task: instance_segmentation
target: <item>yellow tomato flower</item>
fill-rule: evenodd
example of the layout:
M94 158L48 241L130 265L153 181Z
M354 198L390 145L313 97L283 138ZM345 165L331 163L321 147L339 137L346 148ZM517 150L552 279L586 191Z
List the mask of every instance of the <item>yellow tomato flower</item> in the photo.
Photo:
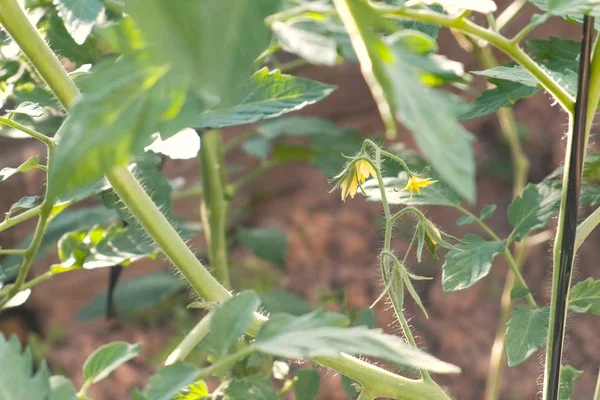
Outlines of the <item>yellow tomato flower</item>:
M408 180L407 184L405 186L402 190L409 190L410 194L410 199L412 199L413 193L416 190L418 194L422 194L421 193L420 189L428 186L439 181L428 178L425 179L417 177L418 176L411 175Z
M344 179L340 187L341 189L341 198L343 202L348 195L353 199L360 185L365 182L370 177L376 177L376 172L372 165L366 160L363 159L356 162L351 170Z

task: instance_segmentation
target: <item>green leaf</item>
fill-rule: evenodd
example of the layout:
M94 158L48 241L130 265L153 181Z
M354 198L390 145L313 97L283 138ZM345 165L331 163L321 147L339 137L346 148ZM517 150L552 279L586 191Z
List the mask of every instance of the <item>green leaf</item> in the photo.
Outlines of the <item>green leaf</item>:
M50 395L49 400L77 400L77 393L73 385L70 380L63 376L52 376L49 380L50 387L51 391Z
M528 359L537 349L544 345L546 337L549 321L549 307L537 308L532 308L522 305L518 305L511 313L507 327L506 338L506 351L509 366L516 366Z
M319 391L320 383L320 375L318 371L314 369L300 369L295 372L294 376L296 380L296 382L293 387L296 400L314 400L317 396Z
M11 216L18 212L29 209L33 208L38 205L39 196L25 196L12 205L7 214L7 216Z
M272 314L269 320L261 329L256 340L265 340L285 333L298 332L306 330L328 327L332 327L339 328L348 326L350 321L345 315L333 312L327 312L320 310L316 310L307 314L296 317L288 314Z
M241 145L242 149L245 153L262 161L266 161L271 153L273 147L273 143L269 140L261 137L255 137L257 138L252 138L246 141Z
M263 330L271 330L268 321L261 330L254 345L262 352L276 356L294 359L309 359L320 356L337 356L341 353L356 354L381 359L397 365L419 368L438 373L458 373L460 369L452 365L439 360L417 349L409 347L401 338L385 334L378 330L372 330L361 327L347 328L321 327L298 330L285 329L278 334L263 335Z
M321 100L333 92L337 87L312 80L283 74L279 70L269 71L266 67L254 73L249 81L243 83L238 95L227 95L224 100L213 107L199 114L195 108L190 111L195 115L189 120L190 125L200 128L220 128L235 125L252 123L264 119L277 117L285 113L297 110Z
M160 0L132 0L126 2L126 12L133 18L150 47L159 54L164 62L172 63L182 69L181 73L185 76L191 77L193 89L204 103L210 106L218 104L224 95L236 97L253 71L253 62L269 45L271 34L263 19L279 10L280 0L257 0L250 2L243 0L207 0L190 2L186 0L175 0L167 2Z
M35 168L39 167L39 156L35 156L30 158L25 162L18 167L14 168L7 167L0 170L0 182L4 181L12 176L17 173L24 173Z
M516 241L520 240L526 235L533 230L545 227L552 216L557 212L560 199L560 189L549 185L544 185L543 183L538 185L528 184L520 196L516 197L508 207L508 218L513 227L513 231L511 235Z
M571 290L569 296L569 310L580 313L591 313L596 315L600 315L600 280L596 280L592 278L589 278L575 285Z
M260 305L260 300L254 291L247 290L240 293L221 304L214 312L211 322L211 330L203 341L206 349L213 355L218 358L222 357L227 355L230 348L239 338L243 336L253 317L253 313L257 311Z
M495 256L505 250L506 244L504 241L486 241L477 235L472 234L468 234L463 238L464 243L460 243L453 249L447 253L445 262L443 267L442 283L444 292L450 292L465 289L470 287L489 274Z
M268 379L258 376L241 379L235 379L230 382L225 390L226 399L231 400L275 400L279 399L277 392L273 389Z
M423 155L451 188L463 198L471 202L475 201L475 166L473 150L471 142L473 138L456 119L457 111L464 106L455 96L433 89L421 84L419 77L427 60L407 51L400 46L391 46L379 39L371 29L378 27L386 28L389 21L382 18L365 2L353 0L347 2L349 14L344 22L348 26L356 26L358 32L352 37L354 47L366 48L368 54L363 57L363 70L371 87L371 92L382 93L376 99L381 113L388 130L396 130L391 119L394 117L411 131L417 146ZM370 72L364 63L373 64ZM419 60L418 64L412 60ZM430 113L433 108L436 112Z
M169 272L159 272L138 277L121 282L115 290L113 296L116 309L118 315L123 315L133 311L147 310L159 304L162 300L179 291L185 287L185 283L183 280ZM85 321L104 316L107 302L107 293L105 292L96 296L88 305L77 314L77 319L81 321Z
M595 206L600 204L600 185L587 185L583 184L581 188L580 199L580 203L583 205Z
M89 356L83 366L83 374L87 382L95 383L106 378L115 370L123 364L132 359L138 356L141 349L141 344L131 344L124 342L112 342L98 348L93 354Z
M31 117L36 117L38 118L42 116L44 111L42 107L39 104L28 101L25 101L17 106L17 108L13 110L9 110L7 111L13 114L22 114L27 115Z
M199 370L193 365L184 363L176 363L171 365L163 367L154 375L149 380L149 384L144 393L146 400L170 400L183 388L196 381Z
M40 248L37 253L35 258L43 257L50 249L54 249L57 243L63 235L69 232L82 229L89 229L94 225L108 222L116 217L114 210L109 210L102 206L94 206L71 210L66 210L57 215L49 224L40 244ZM18 256L9 256L2 261L6 267L5 270L8 279L12 279L17 274L22 257ZM29 235L19 246L19 248L27 248L33 235Z
M343 387L344 391L349 398L352 399L356 398L359 394L360 393L358 389L359 387L360 389L360 383L356 382L344 375L341 375L341 379L340 379L342 387Z
M528 288L524 285L519 282L515 284L511 290L510 296L512 300L522 299L528 296L530 292Z
M303 315L311 312L312 308L310 304L307 301L295 294L290 292L279 290L271 290L260 295L262 305L267 312L271 314L278 313L285 313L297 316Z
M528 40L525 45L529 53L537 60L542 60L547 64L557 68L570 69L577 72L579 63L578 59L581 49L581 43L577 41L555 37L551 37L546 40Z
M284 50L290 53L295 54L313 64L318 65L334 66L337 62L338 57L336 41L323 35L296 27L291 23L275 22L271 27L275 36L278 40Z
M0 333L0 371L0 392L3 400L19 400L23 399L32 400L45 400L50 392L50 386L49 384L50 374L44 361L35 374L33 370L34 366L31 351L29 348L22 352L20 343L17 337L15 336L8 340Z
M63 20L56 14L52 13L49 17L46 32L46 36L52 50L63 57L65 57L77 65L90 64L95 63L99 57L99 52L96 41L92 40L87 40L82 44L77 44L65 27Z
M492 205L487 205L482 208L480 215L480 219L482 220L486 220L490 218L494 213L497 207L495 204L490 204Z
M6 280L6 274L5 274L3 269L1 265L0 266L0 290L4 284L4 283Z
M537 79L526 69L519 65L512 65L508 66L499 66L483 71L474 71L472 73L490 78L505 80L518 83L534 88L539 88L540 84ZM577 73L569 69L561 68L556 70L550 69L550 65L541 67L549 74L562 86L570 93L572 94L576 93L577 87Z
M568 16L579 17L583 14L589 14L596 17L600 16L600 3L596 0L528 0L533 4L544 11L546 11L554 15L561 16Z
M462 226L471 224L475 222L476 220L476 218L474 216L470 215L465 215L460 217L459 217L456 222L458 226Z
M102 0L54 0L59 16L63 19L66 29L73 38L76 43L80 45L84 43L91 31L94 25L98 20L102 13L103 9L103 5Z
M560 384L559 391L558 400L571 400L573 393L573 385L574 381L582 375L583 371L578 370L570 365L561 366L560 375Z
M536 87L526 86L519 83L496 79L488 79L491 83L495 84L495 88L486 90L474 101L469 105L469 109L458 116L462 120L467 120L477 118L497 112L500 108L507 107L511 107L519 100L528 98L539 91L540 89Z
M288 246L287 236L284 232L278 229L270 228L254 228L250 229L240 228L237 231L237 236L241 243L245 246L255 255L277 265L284 265Z
M386 194L389 204L418 205L431 205L454 206L460 204L460 200L452 190L441 182L438 182L421 190L421 194L414 194L412 198L408 190L402 190L405 186L407 182L407 176L405 172L401 172L396 178L387 177L383 178ZM365 182L362 186L367 196L370 201L381 201L381 193L376 179L372 179Z

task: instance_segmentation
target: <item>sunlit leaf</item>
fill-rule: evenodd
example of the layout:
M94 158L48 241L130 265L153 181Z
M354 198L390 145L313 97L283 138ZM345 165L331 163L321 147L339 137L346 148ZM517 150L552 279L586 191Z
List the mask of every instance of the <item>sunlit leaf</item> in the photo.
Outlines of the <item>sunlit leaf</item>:
M102 346L89 356L83 367L83 375L87 382L95 383L106 378L115 370L123 364L132 359L138 356L141 349L141 344L131 344L124 342L113 342Z
M102 0L54 0L59 16L63 19L66 28L76 43L81 45L84 42L103 11L103 5Z
M590 313L600 315L600 280L596 280L592 278L589 278L576 284L571 290L569 296L569 310L580 313Z
M33 169L37 168L39 165L39 160L40 160L39 156L33 156L26 161L17 168L13 168L7 167L0 170L0 183L4 181L17 173L24 173Z

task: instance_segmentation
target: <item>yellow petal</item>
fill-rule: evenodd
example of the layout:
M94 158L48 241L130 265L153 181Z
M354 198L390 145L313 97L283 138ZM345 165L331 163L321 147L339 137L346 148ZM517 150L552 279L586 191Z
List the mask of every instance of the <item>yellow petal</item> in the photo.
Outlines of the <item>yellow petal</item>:
M358 179L356 175L357 174L353 175L352 181L350 184L348 192L352 199L355 195L357 191L359 183L358 184Z
M358 168L362 177L367 180L370 176L375 177L376 177L376 172L372 165L367 161L362 159L359 163Z

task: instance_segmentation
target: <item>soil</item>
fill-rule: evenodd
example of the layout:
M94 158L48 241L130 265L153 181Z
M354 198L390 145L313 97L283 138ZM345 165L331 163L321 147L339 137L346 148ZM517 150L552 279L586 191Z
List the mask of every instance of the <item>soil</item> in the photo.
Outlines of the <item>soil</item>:
M330 185L321 173L308 165L297 163L272 171L248 192L253 200L251 212L240 221L247 225L278 227L286 232L290 244L284 270L272 270L272 277L281 287L296 293L315 303L320 296L343 291L349 307L361 310L369 306L382 289L376 259L383 238L379 228L380 205L366 202L361 196L342 204L337 193L329 193ZM141 356L117 370L110 378L93 387L90 393L95 399L124 399L134 386L143 386L156 366L156 360L172 337L180 333L181 325L155 322L150 325L130 320L78 322L74 315L97 294L105 291L108 277L106 269L68 273L58 279L51 280L35 289L26 307L37 318L27 317L32 325L26 327L5 316L0 324L0 331L20 333L24 337L28 330L39 330L44 337L59 336L44 353L56 373L66 374L78 385L82 383L81 366L88 355L99 346L113 340L140 341L144 343ZM461 375L436 377L456 399L477 400L482 398L499 310L499 301L507 265L499 256L490 276L467 290L450 294L441 291L441 262L427 258L420 264L412 263L412 269L420 275L433 276L433 281L419 282L417 288L429 312L428 320L410 300L406 310L419 344L436 356L462 367ZM384 131L375 106L356 65L345 65L330 69L308 67L299 71L300 75L339 85L339 89L324 102L302 111L303 115L319 115L366 133ZM501 173L508 165L508 154L495 119L491 117L469 122L466 127L478 137L475 145L478 162L478 205L497 204L498 210L490 221L493 228L503 237L511 231L504 211L511 200L511 183ZM516 116L526 132L525 149L531 160L530 180L538 181L557 166L562 158L566 116L545 94L539 94L515 107ZM599 317L577 315L570 318L566 351L567 362L586 372L576 382L576 400L592 399L600 357ZM505 369L501 399L538 399L542 365L541 351L520 366ZM547 242L531 249L524 270L525 278L540 303L549 303L550 246ZM26 174L3 183L0 204L4 211L23 195L39 193L42 187L41 175ZM581 249L574 279L600 278L596 261L600 256L600 233L594 233ZM0 145L0 167L13 166L43 149L29 142L1 140ZM442 208L425 208L425 213L443 229L459 236L475 228L456 226L457 214ZM478 70L478 65L468 58L448 34L441 37L441 52L463 61L467 70ZM319 399L346 399L335 373L326 373ZM169 162L164 166L169 176L184 175L189 182L197 177L197 162ZM557 20L555 26L539 28L534 37L576 35L575 26ZM376 307L377 325L392 333L400 333L391 312L384 303ZM124 271L125 278L164 268L161 261L138 263ZM0 233L2 248L18 243L32 225ZM176 214L197 216L197 206L190 200L178 204ZM46 269L56 256L50 255L35 264L34 274ZM234 260L240 261L249 257L243 249L234 248ZM400 238L394 240L394 248L401 254L408 244ZM253 162L239 154L233 154L231 161L237 164ZM403 131L397 139L412 147L410 135ZM529 15L522 15L516 25L528 22ZM240 130L226 131L229 138ZM193 247L201 246L200 241L191 241Z

